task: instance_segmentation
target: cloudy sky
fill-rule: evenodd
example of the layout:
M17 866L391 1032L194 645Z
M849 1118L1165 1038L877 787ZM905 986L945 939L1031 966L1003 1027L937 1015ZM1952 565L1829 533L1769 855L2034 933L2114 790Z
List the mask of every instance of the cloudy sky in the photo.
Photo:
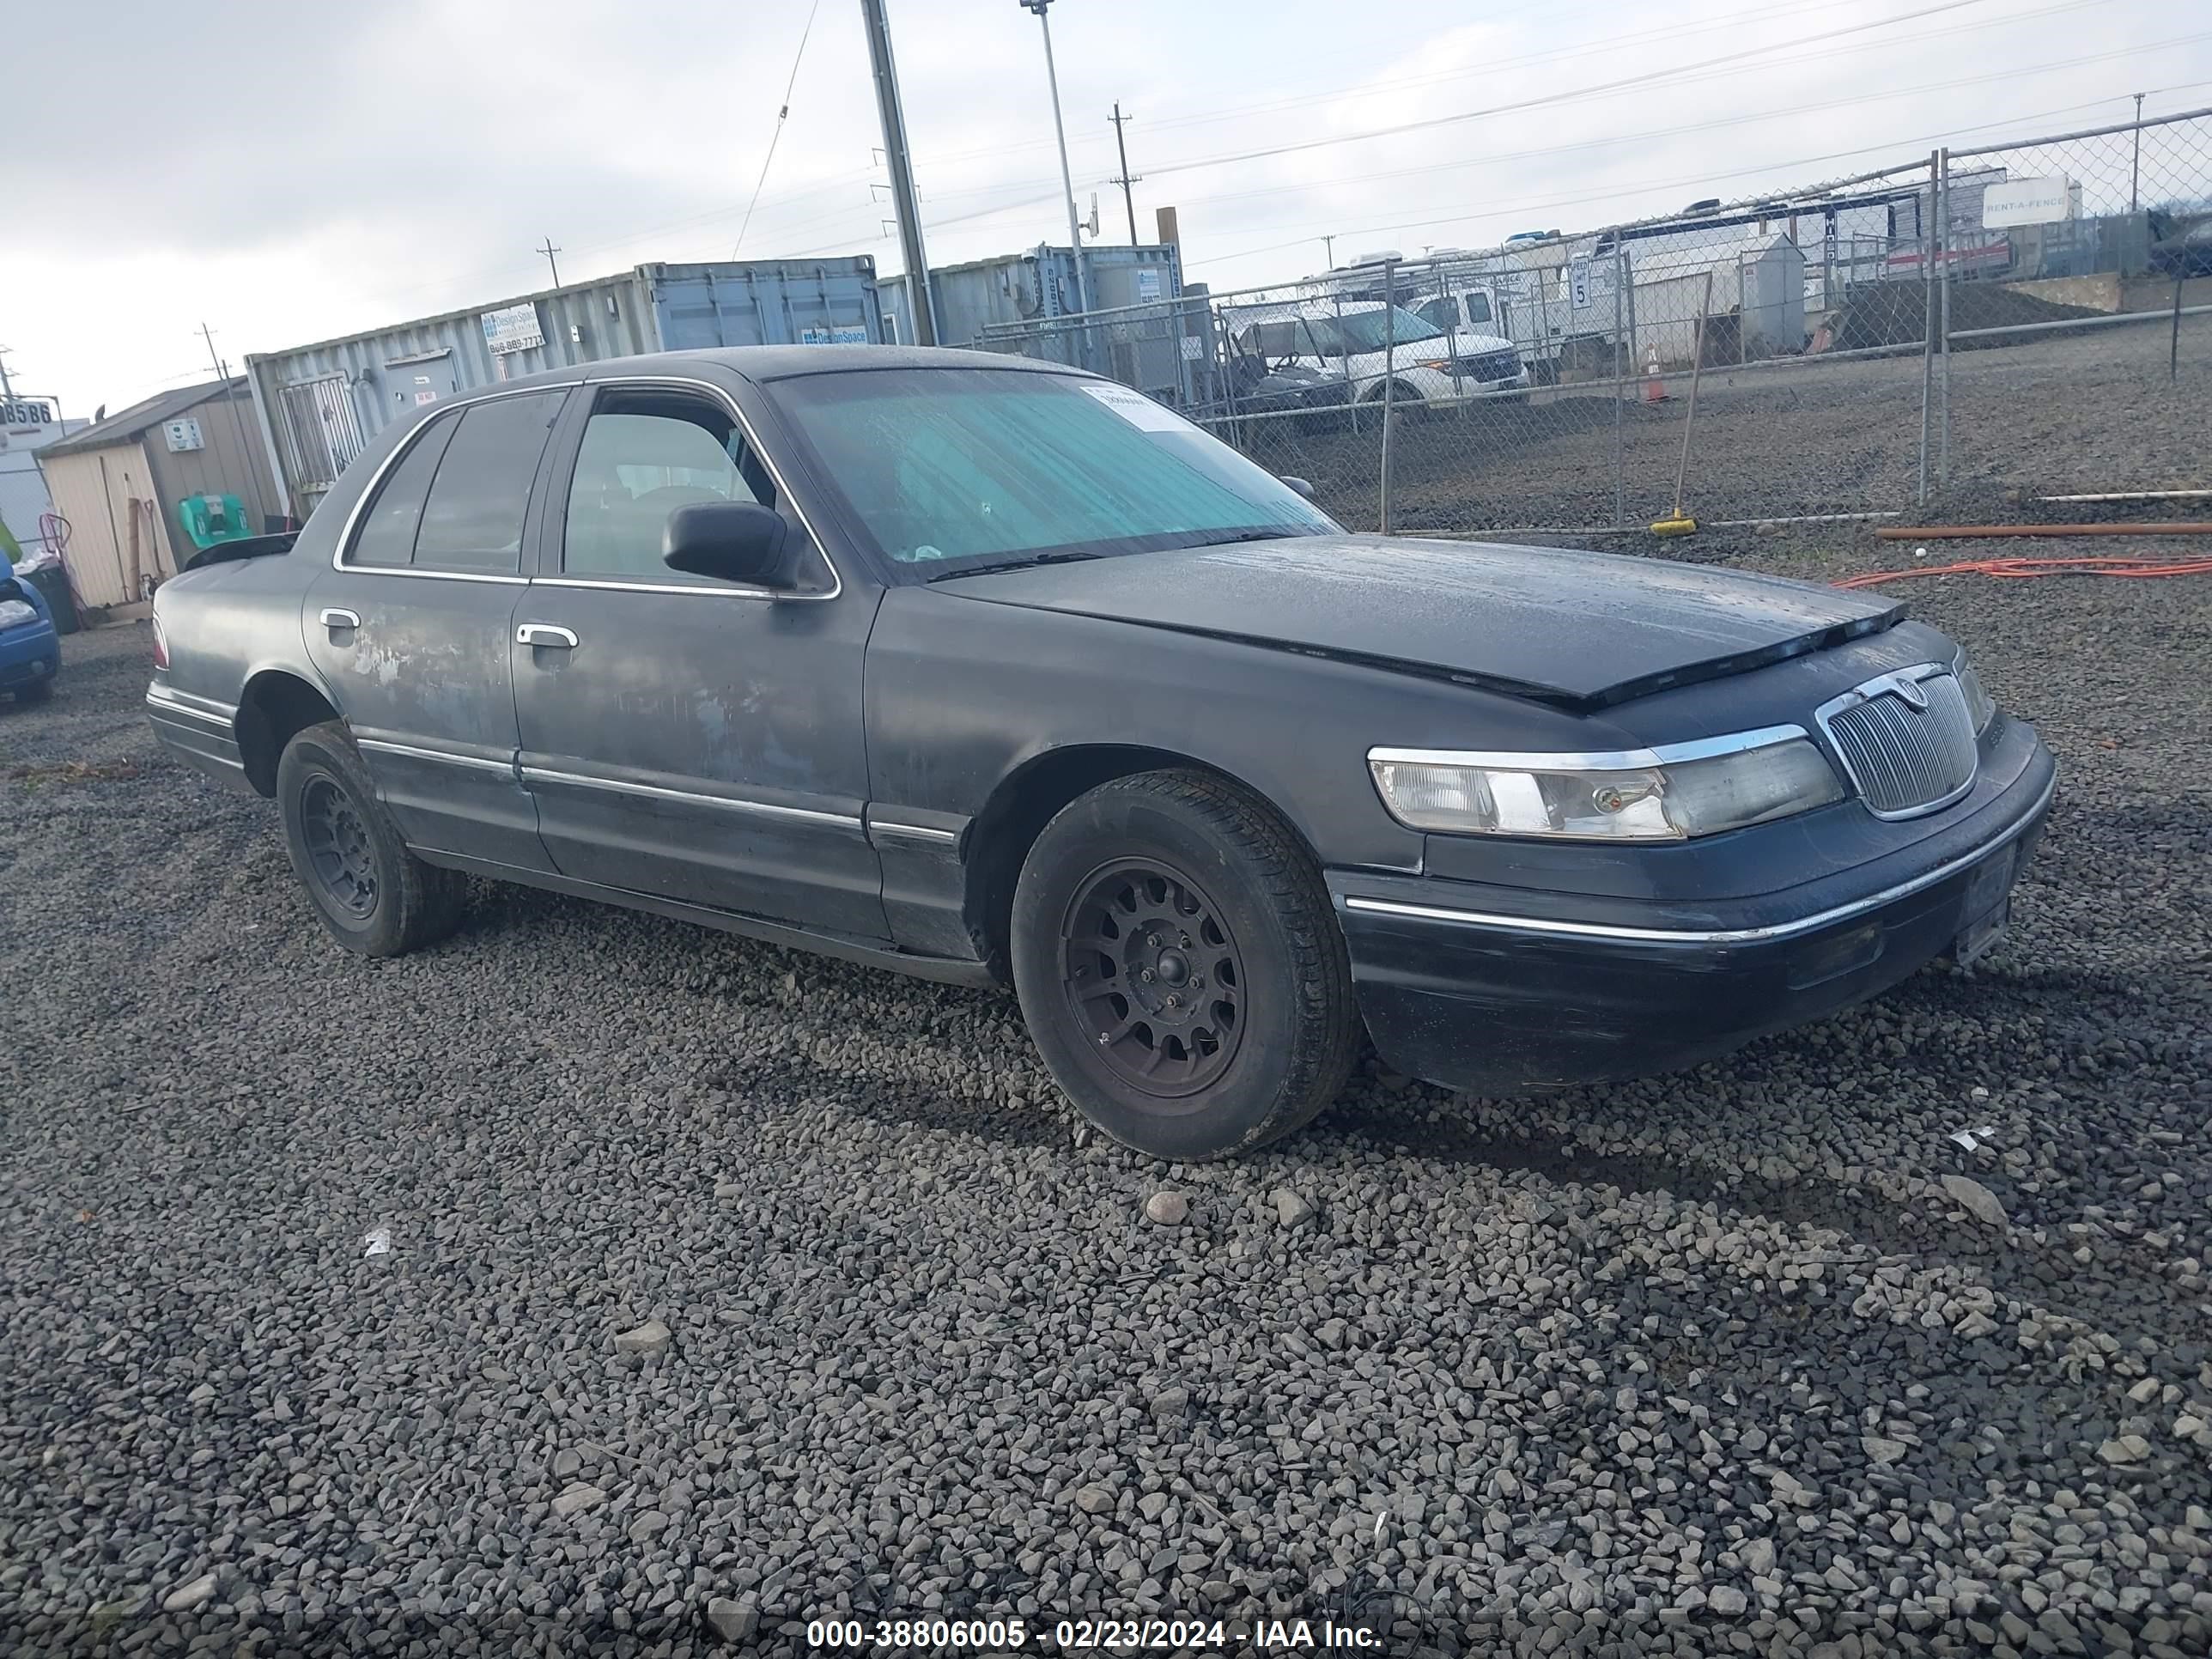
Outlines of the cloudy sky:
M545 237L570 282L650 262L731 258L810 13L810 0L390 0L350 8L277 0L113 0L92 7L40 0L0 13L10 135L0 155L0 340L18 391L56 394L76 414L204 377L204 320L228 359L498 300L546 285ZM1127 240L1109 113L1121 100L1145 239L1157 205L1178 205L1188 275L1222 288L1295 277L1325 263L1386 246L1483 246L1517 229L1576 227L1858 171L1929 149L2120 119L2143 90L2152 113L2212 104L2212 15L2169 0L1059 0L1051 15L1079 204L1097 194L1106 240ZM889 0L933 264L1066 239L1037 21L1012 0ZM866 252L896 270L858 0L819 0L743 258Z

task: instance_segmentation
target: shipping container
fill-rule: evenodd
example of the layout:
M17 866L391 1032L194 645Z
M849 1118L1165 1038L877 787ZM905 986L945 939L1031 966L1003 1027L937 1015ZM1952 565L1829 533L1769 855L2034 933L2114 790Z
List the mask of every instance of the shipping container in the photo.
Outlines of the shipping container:
M837 344L880 342L884 337L872 258L860 256L811 260L644 264L624 273L273 353L248 356L247 369L262 435L295 514L303 518L377 433L417 406L544 370L661 350L776 343Z
M1042 245L1027 252L932 269L930 281L935 301L939 345L957 347L980 343L992 327L1067 317L1084 310L1115 310L1175 300L1182 291L1179 251L1172 243L1135 246L1094 246L1083 249L1086 307L1077 305L1074 253L1067 247ZM904 343L915 343L910 303L903 276L881 282L884 337Z

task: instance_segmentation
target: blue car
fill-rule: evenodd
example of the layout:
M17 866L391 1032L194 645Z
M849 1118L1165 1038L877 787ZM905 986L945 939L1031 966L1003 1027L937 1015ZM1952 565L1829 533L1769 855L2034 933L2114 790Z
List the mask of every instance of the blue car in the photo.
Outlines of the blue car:
M59 640L46 602L32 582L15 579L13 566L4 555L0 555L0 691L12 692L18 702L39 702L49 696L60 665Z

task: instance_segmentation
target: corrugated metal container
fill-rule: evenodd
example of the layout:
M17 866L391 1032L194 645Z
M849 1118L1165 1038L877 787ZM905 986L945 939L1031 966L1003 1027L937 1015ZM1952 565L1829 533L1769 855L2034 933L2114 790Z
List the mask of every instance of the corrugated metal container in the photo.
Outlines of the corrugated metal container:
M247 368L265 441L296 513L303 517L380 429L418 405L544 370L661 350L757 344L868 343L884 338L872 258L860 256L814 260L645 264L623 274L248 359Z
M941 346L967 346L981 341L988 326L1030 322L1077 314L1074 254L1066 247L1042 245L1027 252L930 270ZM1173 243L1134 246L1095 246L1085 250L1088 309L1109 311L1177 297L1182 290L1179 252ZM881 282L882 309L891 319L897 341L911 344L915 338L906 282L901 276Z

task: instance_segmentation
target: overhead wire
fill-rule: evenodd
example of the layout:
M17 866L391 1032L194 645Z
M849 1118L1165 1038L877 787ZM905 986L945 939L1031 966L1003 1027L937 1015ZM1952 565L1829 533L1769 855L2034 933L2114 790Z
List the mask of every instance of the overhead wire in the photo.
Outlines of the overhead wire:
M738 231L731 256L733 261L738 258L788 118L791 98L820 1L812 0L795 52L793 64L761 169Z

